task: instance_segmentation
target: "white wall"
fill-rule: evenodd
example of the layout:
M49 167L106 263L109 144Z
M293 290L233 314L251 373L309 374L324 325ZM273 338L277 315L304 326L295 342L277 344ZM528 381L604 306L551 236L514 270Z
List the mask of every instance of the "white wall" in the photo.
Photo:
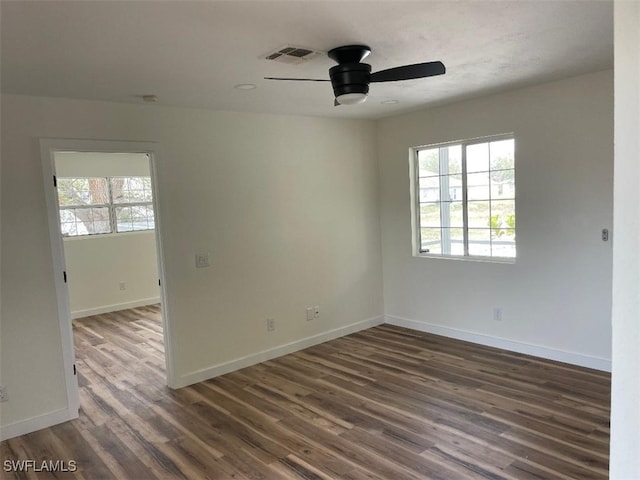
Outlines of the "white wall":
M161 146L157 168L164 263L175 372L174 385L185 384L247 362L382 321L383 311L374 127L373 122L286 116L259 115L8 95L2 95L2 318L0 382L9 388L11 400L1 405L1 425L14 425L66 407L56 306L38 137L158 141ZM194 254L208 251L211 268L195 269ZM304 308L315 305L321 308L321 319L307 323ZM268 334L265 323L267 316L276 319L276 331Z
M612 246L601 241L601 228L612 228L613 118L613 72L606 71L386 119L377 123L381 195L381 216L385 311L390 322L470 340L605 369L610 368L610 327ZM408 148L414 146L498 134L514 131L516 141L517 261L514 265L442 259L416 258L412 256ZM503 322L493 321L493 307L503 308Z
M640 3L633 1L615 1L615 146L614 211L613 301L612 318L613 343L610 477L615 480L640 479L640 254L639 248L640 230Z
M69 299L72 318L80 317L130 308L159 302L159 293L155 231L144 231L110 235L70 238L64 238L65 257L68 277ZM120 290L120 282L125 282L125 290Z
M376 128L373 122L231 113L7 95L2 95L2 275L0 383L9 387L11 401L0 405L2 426L19 423L64 408L66 403L38 138L49 137L159 141L162 148L157 164L167 289L178 386L288 348L378 322L382 315L382 265L384 269L386 311L391 321L405 321L419 328L438 327L449 334L467 333L477 340L508 339L514 348L531 343L547 354L566 354L570 359L607 365L610 355L611 244L600 242L600 228L611 228L612 192L612 72L603 72L379 121L377 129L379 161L376 165ZM409 146L514 131L517 139L518 262L514 265L412 258L407 153ZM195 270L194 253L209 252L212 267ZM305 322L305 306L321 305L321 321ZM496 304L504 309L504 321L494 323L490 309ZM265 318L276 318L277 332L266 333Z

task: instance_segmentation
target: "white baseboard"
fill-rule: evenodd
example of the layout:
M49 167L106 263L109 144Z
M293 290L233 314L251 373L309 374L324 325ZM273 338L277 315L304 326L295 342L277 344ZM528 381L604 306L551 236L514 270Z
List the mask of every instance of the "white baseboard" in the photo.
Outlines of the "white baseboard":
M275 358L291 353L362 330L382 324L385 320L383 316L379 316L358 322L293 342L249 355L213 366L191 372L181 376L176 384L169 386L172 388L179 388L206 380Z
M585 367L607 372L611 372L611 360L557 349L515 341L454 328L431 324L424 322L389 315L385 315L385 323L393 325L461 340L542 358Z
M89 309L79 310L71 312L71 318L74 319L117 311L144 306L160 303L160 297L153 297L151 298L141 299L129 302L117 304L101 306Z
M19 436L27 434L32 432L78 418L78 412L66 408L35 417L9 424L0 426L0 441L2 441Z

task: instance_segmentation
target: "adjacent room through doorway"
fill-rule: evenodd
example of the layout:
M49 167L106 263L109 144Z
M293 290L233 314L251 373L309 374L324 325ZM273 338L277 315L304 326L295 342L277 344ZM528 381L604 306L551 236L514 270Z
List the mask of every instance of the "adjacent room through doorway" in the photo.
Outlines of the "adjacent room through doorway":
M53 153L58 213L64 253L65 272L70 314L73 325L74 346L80 391L80 408L91 411L91 399L100 393L95 377L108 373L112 380L131 369L139 358L141 349L145 352L144 363L154 366L159 386L166 386L163 331L158 268L158 259L150 159L148 153L123 153L58 151Z

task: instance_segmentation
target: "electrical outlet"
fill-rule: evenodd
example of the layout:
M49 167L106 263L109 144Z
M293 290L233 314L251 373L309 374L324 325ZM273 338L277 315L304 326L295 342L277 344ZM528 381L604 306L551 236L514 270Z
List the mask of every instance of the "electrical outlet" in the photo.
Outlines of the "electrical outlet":
M8 401L8 396L7 387L3 386L0 386L0 402L4 402Z
M271 332L275 331L275 319L271 318L267 318L269 319L266 319L266 323L267 331Z
M494 307L493 310L493 319L496 321L502 321L503 317L502 307Z
M308 307L306 310L306 320L309 321L313 320L314 318L314 308L312 307Z
M126 290L126 282L122 281L120 282L119 283L119 289L122 291Z
M313 309L313 317L314 319L318 319L320 316L320 310L319 306L315 306Z

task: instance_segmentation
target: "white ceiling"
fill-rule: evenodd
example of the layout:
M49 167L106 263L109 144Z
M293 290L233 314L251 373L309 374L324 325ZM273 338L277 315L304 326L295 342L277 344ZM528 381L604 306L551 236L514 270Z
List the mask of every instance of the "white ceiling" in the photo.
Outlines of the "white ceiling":
M576 75L613 68L613 9L611 0L551 1L502 0L418 1L312 1L308 0L262 1L4 1L0 4L1 26L1 84L3 92L34 95L142 103L141 94L156 94L161 105L243 111L362 118L377 118L409 110ZM448 69L446 75L418 80L372 84L368 101L362 105L333 107L333 94L329 82L277 82L262 79L266 76L328 78L328 69L335 63L323 55L296 66L262 60L264 54L288 44L324 50L351 43L367 43L373 50L367 61L375 71L401 65L441 59ZM232 88L237 83L256 83L256 90L243 91ZM399 100L395 106L380 103L390 99Z

